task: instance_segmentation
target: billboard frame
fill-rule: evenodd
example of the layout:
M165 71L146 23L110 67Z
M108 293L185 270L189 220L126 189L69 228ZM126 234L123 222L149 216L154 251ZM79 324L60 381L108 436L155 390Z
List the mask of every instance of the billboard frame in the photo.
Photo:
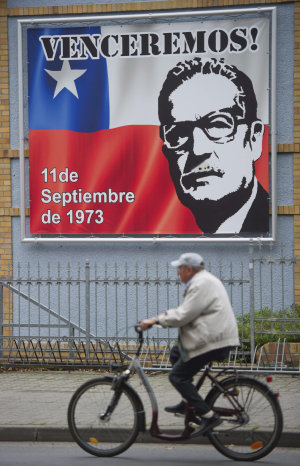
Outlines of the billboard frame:
M100 243L104 242L115 243L185 243L189 242L196 243L230 243L234 242L241 243L268 243L275 242L277 237L277 143L276 136L277 132L276 123L276 49L277 27L277 7L265 7L261 8L247 8L208 10L202 10L127 14L84 16L79 16L36 18L18 19L18 62L19 116L19 153L20 175L20 234L22 243ZM40 235L32 236L26 236L25 187L25 146L24 123L24 88L23 59L24 53L22 35L24 25L31 25L55 23L102 22L126 20L133 21L138 19L159 20L170 18L193 18L212 16L243 15L252 13L269 13L271 18L271 33L270 54L271 58L270 75L270 121L271 169L271 183L272 191L271 206L272 210L271 217L271 235L267 237L240 237L235 235L223 237L208 236L201 234L197 237L188 235L180 236L161 235L133 236L122 235L102 236L87 236L77 237L61 236L45 237Z

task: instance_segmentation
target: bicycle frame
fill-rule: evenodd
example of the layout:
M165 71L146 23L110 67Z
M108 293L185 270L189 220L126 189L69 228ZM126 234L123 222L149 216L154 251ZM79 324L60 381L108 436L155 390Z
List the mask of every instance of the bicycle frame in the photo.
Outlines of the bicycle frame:
M194 412L194 408L187 405L185 416L185 425L183 431L178 434L169 434L161 431L158 425L158 403L154 392L142 367L139 360L139 355L141 351L143 341L142 331L137 331L139 338L139 344L137 351L130 364L128 369L124 372L128 379L131 372L136 371L149 396L152 409L152 420L149 432L153 437L168 441L175 441L184 440L190 437L195 433L197 436L197 432L192 425L197 423ZM200 389L206 377L208 377L215 386L226 395L226 391L222 387L222 385L209 373L209 367L207 367L198 381L196 385L198 390ZM242 409L237 400L232 401L231 397L228 397L234 409L219 408L218 413L225 416L233 416L238 414Z
M283 427L283 416L277 397L267 385L253 378L241 376L235 371L227 378L228 369L221 370L214 374L211 368L212 362L206 367L196 384L198 391L207 377L212 385L206 396L205 400L212 410L219 415L222 426L205 430L192 405L186 404L184 424L181 432L172 434L166 431L162 432L158 425L158 402L139 358L143 342L143 330L137 326L136 331L140 335L135 356L131 357L129 367L120 374L114 376L108 375L87 381L76 390L71 399L68 408L68 423L72 436L79 446L91 454L101 457L114 456L123 452L136 440L138 433L146 431L145 411L141 398L128 381L133 372L136 372L150 399L152 410L152 421L149 431L150 436L170 442L175 442L205 434L214 447L230 459L251 461L264 457L277 446Z

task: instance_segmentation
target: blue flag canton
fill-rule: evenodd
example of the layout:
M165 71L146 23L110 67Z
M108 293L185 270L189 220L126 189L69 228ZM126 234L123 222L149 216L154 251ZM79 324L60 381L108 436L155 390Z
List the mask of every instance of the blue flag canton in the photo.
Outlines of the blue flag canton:
M66 36L102 34L100 27L88 27L84 28L64 28L28 29L28 56L29 130L70 130L78 132L92 132L109 128L109 87L106 58L101 57L96 59L89 57L81 60L73 59L67 60L59 58L61 54L59 37ZM47 54L41 38L48 37L47 42L49 50Z

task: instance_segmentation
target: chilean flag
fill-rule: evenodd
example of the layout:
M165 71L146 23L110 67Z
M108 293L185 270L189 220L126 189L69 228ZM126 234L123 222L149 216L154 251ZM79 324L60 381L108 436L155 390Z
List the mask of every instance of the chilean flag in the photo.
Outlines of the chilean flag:
M169 174L168 164L161 150L157 104L158 95L168 70L178 62L178 57L164 58L164 65L158 74L154 68L156 58L105 59L102 55L96 59L90 57L83 59L60 59L61 52L56 38L63 36L102 34L107 27L80 27L55 29L28 29L29 143L30 183L30 232L34 234L201 234L192 214L178 199ZM48 57L39 38L52 35L52 56ZM93 193L102 193L101 200L93 198Z

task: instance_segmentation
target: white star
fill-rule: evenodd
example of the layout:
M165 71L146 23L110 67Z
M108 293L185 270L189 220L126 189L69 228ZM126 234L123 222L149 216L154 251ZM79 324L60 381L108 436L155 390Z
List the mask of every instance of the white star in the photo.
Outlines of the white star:
M72 70L68 61L65 60L60 71L55 71L44 69L51 77L57 81L57 82L54 94L53 99L65 88L69 90L72 94L78 98L77 88L74 81L84 74L88 70Z

